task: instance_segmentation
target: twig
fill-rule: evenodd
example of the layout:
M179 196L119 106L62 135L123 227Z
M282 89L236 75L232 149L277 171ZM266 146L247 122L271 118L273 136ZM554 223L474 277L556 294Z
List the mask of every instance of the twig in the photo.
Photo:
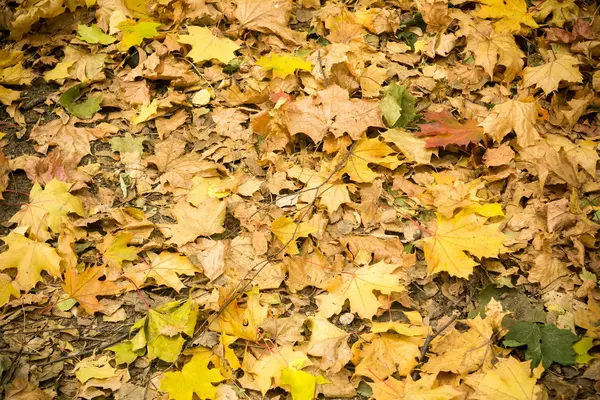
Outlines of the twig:
M129 336L129 331L118 336L110 342L106 343L94 348L86 350L73 354L66 356L40 364L36 364L40 367L53 364L58 362L89 355L95 352L99 352L125 339Z
M317 53L317 60L318 66L322 75L323 75L325 86L328 86L329 84L328 79L325 73L322 63L320 52L320 50L318 50Z
M426 354L432 341L438 336L454 322L459 316L459 312L455 311L451 318L448 322L438 329L432 334L428 333L425 340L424 344L423 344L418 362L418 365L422 365L426 357ZM417 380L419 377L419 371L415 368L411 375L413 380Z

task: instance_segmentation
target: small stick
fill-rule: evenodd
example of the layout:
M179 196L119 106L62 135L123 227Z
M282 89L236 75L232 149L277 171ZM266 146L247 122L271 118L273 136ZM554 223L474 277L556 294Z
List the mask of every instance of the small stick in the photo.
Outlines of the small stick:
M424 343L421 350L420 356L418 361L418 365L421 365L424 361L427 352L432 341L438 336L454 322L458 318L459 314L456 310L449 321L441 327L435 331L432 335L428 333ZM419 377L419 372L415 369L412 373L412 379L416 381Z
M39 367L53 364L58 362L89 355L95 352L99 352L125 339L129 336L129 331L118 336L110 342L91 349L86 350L73 354L66 356L40 364L37 364Z
M317 53L317 60L319 68L323 76L325 85L327 87L329 84L328 79L325 73L322 63L320 52L320 50L318 50Z

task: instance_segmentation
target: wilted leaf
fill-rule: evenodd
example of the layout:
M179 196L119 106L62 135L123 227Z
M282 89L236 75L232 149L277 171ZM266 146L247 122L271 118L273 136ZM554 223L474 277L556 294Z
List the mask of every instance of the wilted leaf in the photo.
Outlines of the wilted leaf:
M79 274L75 268L69 267L65 273L65 283L63 288L68 295L79 303L88 313L93 315L94 313L103 309L103 305L98 301L97 296L107 296L117 294L123 291L115 283L107 280L98 280L104 276L104 268L100 266L87 268Z
M114 137L110 139L111 148L113 152L126 153L133 153L141 155L143 154L143 142L148 139L144 136L138 137L133 137L130 132L127 132L124 137Z

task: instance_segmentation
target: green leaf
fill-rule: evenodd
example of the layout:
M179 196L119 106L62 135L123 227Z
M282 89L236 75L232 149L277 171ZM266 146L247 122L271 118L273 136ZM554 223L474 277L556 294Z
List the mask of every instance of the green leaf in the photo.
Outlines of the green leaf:
M122 22L117 26L123 34L121 42L117 45L117 49L121 51L126 51L131 47L140 45L144 39L154 38L159 35L157 29L161 24L153 22L144 21L136 22L129 19Z
M408 91L406 87L392 83L384 89L384 96L379 105L386 122L390 128L402 127L406 127L416 116L415 108L416 100Z
M121 342L106 349L115 353L115 361L117 365L122 364L130 364L137 359L137 357L144 354L144 349L135 351L132 348L132 342L128 340L129 341Z
M137 153L141 156L143 153L143 143L146 138L145 136L137 137L133 137L130 132L126 132L125 137L114 137L109 140L113 152L126 153Z
M88 119L92 117L95 113L101 109L101 105L103 98L102 94L94 96L88 97L83 101L76 103L75 100L81 95L81 89L86 86L83 84L77 84L66 91L59 97L59 103L71 114L79 118Z
M594 345L594 338L584 337L572 346L577 355L576 358L576 362L579 364L586 364L590 361L596 357L594 357L589 355L588 352Z
M529 322L521 322L509 328L509 332L505 337L503 344L507 347L513 347L528 346L525 354L526 360L532 360L531 367L536 368L541 361L545 369L549 368L552 363L556 362L563 365L573 365L576 361L576 354L573 348L573 343L577 341L578 337L569 330L561 329L551 324L541 325Z
M297 70L311 71L313 65L302 57L296 55L286 54L269 54L271 55L266 55L257 60L256 64L267 70L272 70L273 76L274 78L278 77L283 78L294 73Z
M96 24L92 24L91 26L79 25L77 31L78 37L79 39L91 44L98 44L107 45L112 43L116 41L116 38L109 35L103 32Z

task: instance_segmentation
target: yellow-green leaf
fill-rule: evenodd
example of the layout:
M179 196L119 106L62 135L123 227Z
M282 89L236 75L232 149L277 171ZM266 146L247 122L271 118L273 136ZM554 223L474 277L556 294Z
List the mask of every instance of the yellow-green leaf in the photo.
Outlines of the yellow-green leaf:
M126 51L131 47L140 45L144 39L155 38L158 34L157 28L161 25L159 23L144 21L136 22L129 19L122 22L117 26L123 34L121 42L117 45L117 49L121 51Z
M289 54L269 54L271 55L266 55L257 60L256 65L258 65L265 69L273 71L273 77L285 78L287 76L292 74L297 70L311 71L312 63L308 62L302 57Z

